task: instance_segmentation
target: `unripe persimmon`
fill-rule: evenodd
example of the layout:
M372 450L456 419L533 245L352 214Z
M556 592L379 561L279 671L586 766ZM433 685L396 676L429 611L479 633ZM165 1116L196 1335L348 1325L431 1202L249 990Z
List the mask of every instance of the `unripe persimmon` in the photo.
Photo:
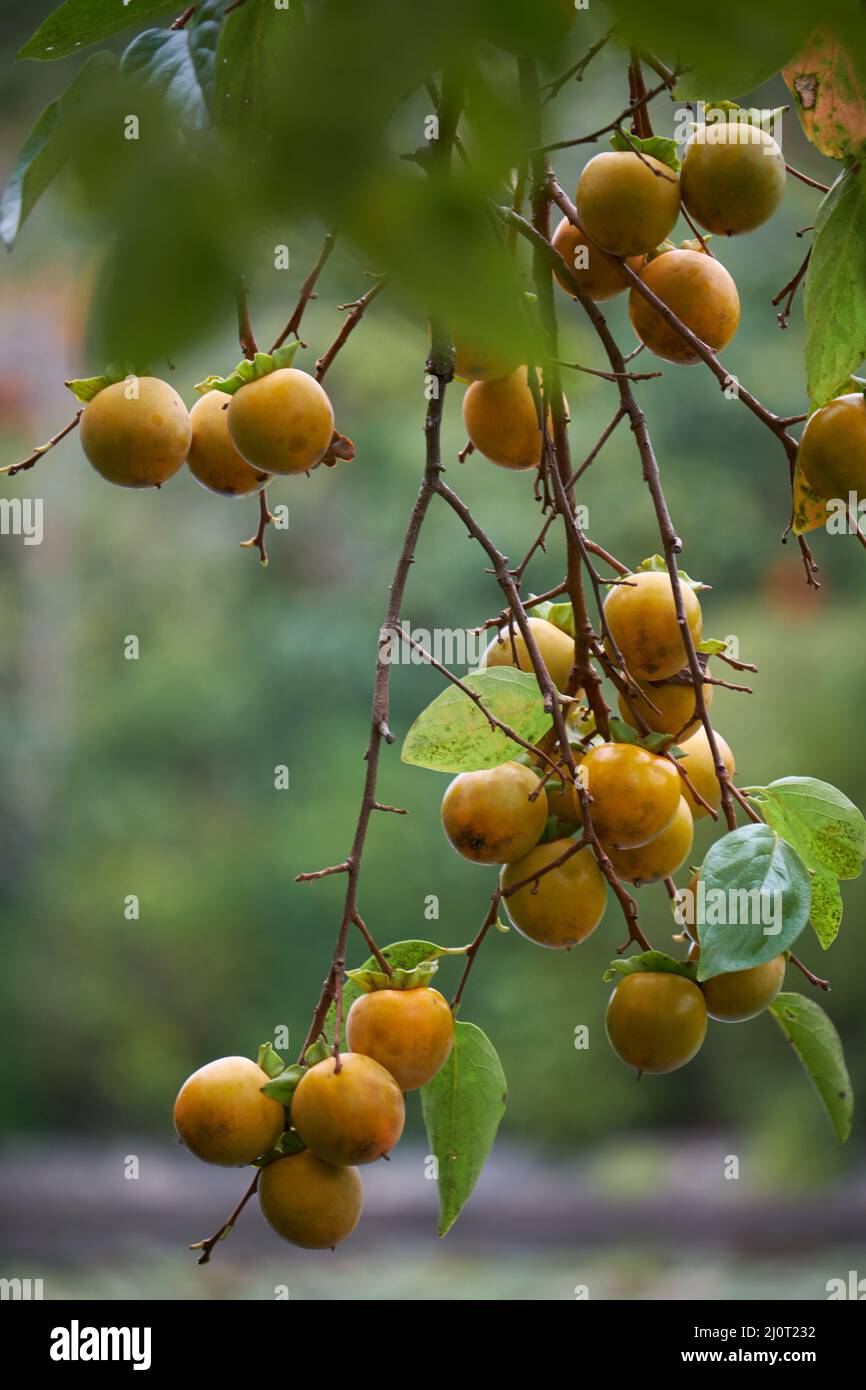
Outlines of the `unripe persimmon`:
M681 761L683 770L700 795L715 811L721 806L721 789L707 735L703 726L688 738L680 742L679 746L684 756ZM715 737L722 759L731 779L736 771L734 756L726 741L714 730ZM700 819L709 815L709 811L695 799L689 787L683 782L682 791L695 819Z
M274 1231L292 1244L305 1249L328 1249L334 1247L350 1235L358 1223L363 1203L363 1188L357 1168L350 1166L338 1166L325 1162L307 1149L276 1160L263 1168L259 1181L258 1194L262 1213Z
M392 1075L402 1091L407 1092L424 1086L437 1074L450 1055L454 1039L454 1019L447 1001L437 990L425 986L407 989L377 989L361 995L352 1005L347 1018L347 1041L352 1051L373 1058Z
M285 475L308 471L320 463L330 444L334 433L334 413L329 399L322 387L311 375L294 368L280 368L241 387L232 395L228 413L228 428L235 446L243 458L255 469Z
M444 795L441 810L443 828L450 843L460 854L476 863L501 864L519 858L535 846L544 830L548 816L547 798L534 772L520 763L510 761L490 769L461 773L451 782Z
M673 763L636 744L622 743L603 743L590 748L582 761L580 769L582 780L591 800L590 813L594 830L605 847L633 849L646 844L661 834L672 822L678 810L681 797L681 778Z
M694 838L694 822L687 801L681 796L678 808L671 822L660 834L643 846L631 849L608 848L607 853L619 878L637 885L657 882L672 875L679 870L686 861L691 851Z
M753 967L721 974L704 981L702 987L709 1016L718 1021L741 1022L755 1017L765 1010L775 999L783 984L786 965L785 957L781 954L771 960Z
M667 572L648 570L632 574L611 588L604 603L604 613L610 632L632 676L639 680L661 681L675 675L686 665L687 657L678 622L672 583ZM688 628L695 643L700 642L702 633L702 614L699 599L694 589L683 580L680 589Z
M561 691L565 690L574 663L575 647L573 639L545 618L528 617L528 626L543 662L555 686ZM513 631L506 627L500 630L487 647L481 662L482 669L502 666L515 666L523 672L533 673L532 660L522 633L515 623Z
M529 940L552 949L570 948L586 939L603 919L606 903L606 882L590 849L584 848L575 852L559 866L546 872L535 882L530 882L504 899L508 915L516 929ZM567 839L559 839L539 845L523 858L505 866L500 873L500 886L504 890L531 878L565 853L571 842Z
M740 304L735 282L719 261L706 253L689 249L671 249L648 261L640 272L640 280L707 346L717 352L726 347L735 335L740 319ZM640 341L656 355L670 362L683 365L693 364L701 360L694 348L634 287L629 296L629 313L633 327Z
M707 1027L707 1011L703 995L699 987L686 977L672 973L636 971L623 977L615 987L607 1007L605 1025L611 1046L621 1059L640 1074L665 1074L678 1069L694 1057L703 1043Z
M401 1090L389 1072L370 1057L348 1052L341 1054L339 1072L334 1057L329 1057L308 1069L298 1084L292 1097L291 1120L303 1143L319 1157L330 1163L348 1165L371 1163L392 1151L401 1136L405 1119L405 1107Z
M190 412L192 439L187 461L190 470L199 482L209 490L223 496L240 497L259 492L267 483L272 475L252 468L238 452L229 432L227 416L231 397L223 392L213 389L199 399Z
M455 335L454 339L455 355L454 374L457 379L468 383L500 380L514 371L517 364L513 358L509 359L492 347Z
M469 438L476 449L495 465L511 470L528 470L539 466L542 453L542 438L535 401L529 386L527 367L521 366L502 379L474 381L465 392L463 400L463 418Z
M799 444L798 461L806 481L822 499L839 498L848 501L849 491L866 497L866 397L859 391L840 396L815 411L808 420Z
M568 264L580 286L593 301L602 302L609 300L626 290L629 283L619 266L615 264L577 228L566 218L562 218L553 235L552 245ZM554 267L554 275L561 287L568 293L572 294L572 288ZM627 262L637 274L642 266L642 257L631 257Z
M700 226L712 233L731 236L749 232L763 224L779 206L785 190L786 172L784 156L775 139L760 128L743 122L722 120L698 126L686 144L681 174L682 200L686 209Z
M667 165L651 156L633 151L611 151L595 155L583 169L577 191L577 207L581 223L591 241L610 253L623 257L634 256L654 250L668 237L678 219L680 208L680 183L677 174Z
M104 387L88 404L81 417L80 436L84 453L96 471L112 483L129 489L141 489L161 486L179 470L187 456L191 440L190 415L177 392L167 383L157 378L142 375Z
M627 697L620 692L618 699L620 715L627 722L637 727L638 723L636 715L640 714L648 728L654 732L687 737L698 728L700 722L695 713L695 691L692 683L672 682L650 683L641 683L642 695ZM713 696L713 686L705 682L702 687L705 705L710 707Z
M282 1105L262 1092L269 1079L264 1070L247 1057L230 1056L210 1062L192 1074L181 1087L174 1106L174 1122L178 1135L186 1147L203 1161L222 1166L241 1166L252 1162L273 1147L285 1128L285 1113Z

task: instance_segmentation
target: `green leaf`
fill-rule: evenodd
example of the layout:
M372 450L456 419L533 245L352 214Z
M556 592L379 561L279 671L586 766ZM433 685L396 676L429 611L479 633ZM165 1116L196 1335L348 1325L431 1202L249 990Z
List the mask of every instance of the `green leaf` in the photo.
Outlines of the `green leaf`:
M296 1131L288 1128L282 1135L278 1141L276 1146L255 1160L252 1166L263 1168L280 1159L303 1150L305 1146Z
M243 386L282 368L290 367L300 346L300 342L295 341L280 348L271 354L258 351L253 359L242 359L232 373L225 377L214 375L195 385L195 390L202 395L213 389L232 395Z
M192 62L208 111L212 111L216 55L224 14L225 0L204 0L198 6L187 27Z
M672 735L651 732L643 736L629 724L616 716L612 716L609 720L609 727L612 741L617 742L638 745L658 754L669 752L676 756L682 754L682 750L673 744Z
M173 116L188 129L203 129L209 124L209 114L192 55L189 30L150 29L136 37L126 49L121 57L121 71L159 94Z
M285 1063L269 1041L261 1044L258 1050L257 1061L258 1066L263 1069L270 1078L274 1078L284 1069Z
M808 395L815 405L824 405L844 388L850 375L866 358L866 173L862 168L846 171L837 179L821 203L816 217L813 247L804 287L804 308L806 323L806 371Z
M85 404L89 403L99 392L109 386L142 374L136 371L131 364L110 364L102 375L89 378L68 380L64 384L78 400Z
M444 772L457 772L490 768L509 760L516 749L514 742L499 730L491 727L486 716L462 690L451 684L419 715L408 732L401 751L402 762ZM527 742L535 743L550 726L550 717L534 675L503 666L470 673L463 683L478 694L489 712L508 725Z
M434 960L426 960L411 968L394 968L390 975L378 968L378 961L373 969L362 968L346 971L347 978L357 985L362 993L370 993L381 989L400 990L409 990L428 986L438 970L438 962Z
M555 603L548 601L541 604L533 606L530 611L533 616L545 619L574 639L574 611L571 603Z
M294 1064L283 1069L266 1084L260 1088L264 1094L278 1101L286 1107L290 1107L293 1094L305 1072L306 1068L298 1064Z
M841 1143L846 1142L851 1130L854 1104L853 1093L840 1039L835 1026L822 1008L812 1000L796 993L780 993L770 1007L770 1011L797 1055L823 1102L837 1139Z
M601 978L607 983L619 977L635 973L668 973L680 975L696 983L697 978L697 967L695 962L679 960L659 951L653 950L643 953L613 960Z
M668 573L668 566L665 557L659 554L655 554L643 560L634 572L651 572ZM683 570L677 570L678 575L681 581L697 593L712 587L703 582L694 580Z
M245 141L251 162L256 162L256 141L270 138L286 99L285 76L298 35L307 24L302 0L293 0L285 7L277 7L272 0L248 0L227 14L219 38L216 56L213 104L215 124L234 141Z
M703 862L696 901L696 920L701 947L698 976L701 981L718 974L749 968L774 958L797 939L809 917L811 894L809 872L795 851L767 825L750 824L728 833L710 847Z
M17 58L49 61L59 59L165 11L178 9L177 0L66 0L43 23L17 54Z
M382 949L382 954L394 970L410 970L424 962L446 953L447 949L426 941L408 940L390 944ZM366 991L350 975L345 982L343 992L343 1029L351 1004ZM336 1012L333 1004L327 1014L323 1031L328 1048L333 1046L335 1032ZM379 962L372 955L360 968L360 972L374 972L380 969Z
M717 655L727 652L728 644L726 640L707 638L695 644L697 652L707 655Z
M0 201L0 236L8 249L12 248L23 225L36 202L64 165L72 150L80 107L92 90L94 79L103 77L115 68L115 61L111 53L94 54L85 62L63 94L47 107L26 137Z
M633 135L626 136L621 130L617 130L611 135L610 144L614 151L637 151L644 155L652 157L670 167L675 173L680 170L680 161L677 154L677 145L674 139L658 136L647 138L639 138Z
M753 789L751 795L768 824L794 848L812 873L812 896L811 919L821 945L826 949L836 937L842 917L842 903L837 880L859 877L866 852L866 821L857 807L841 792L829 784L811 778L789 777L775 781L768 788Z
M432 1152L437 1159L440 1217L438 1233L443 1237L454 1223L472 1192L494 1141L506 1104L507 1082L499 1059L487 1036L473 1024L458 1021L455 1026L455 1041L450 1057L438 1074L421 1089L422 1109Z

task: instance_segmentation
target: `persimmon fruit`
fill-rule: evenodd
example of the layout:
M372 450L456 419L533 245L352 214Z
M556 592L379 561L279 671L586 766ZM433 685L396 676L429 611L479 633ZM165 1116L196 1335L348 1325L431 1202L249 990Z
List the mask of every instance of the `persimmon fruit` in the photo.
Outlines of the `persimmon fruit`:
M681 173L682 203L695 221L710 233L732 236L750 232L768 220L779 206L784 194L786 179L785 159L774 137L758 127L739 121L717 121L698 126L686 144Z
M286 367L278 369L242 386L232 395L228 413L228 429L239 454L254 468L270 473L289 475L308 471L320 463L328 449L334 434L334 412L327 394L313 377L299 369Z
M640 1074L666 1074L679 1069L694 1057L703 1043L707 1027L707 1009L701 989L685 976L673 973L637 971L623 977L614 988L607 1007L605 1023L608 1038L615 1053Z
M376 989L362 995L353 1002L347 1018L347 1040L351 1051L374 1059L392 1075L402 1091L407 1092L423 1087L439 1072L451 1053L454 1039L454 1020L449 1005L440 992L427 986L405 989Z
M604 914L607 894L606 882L590 849L586 847L575 852L559 866L549 870L535 882L530 882L504 899L507 915L520 934L539 945L554 949L567 949L585 940L598 926ZM539 845L523 858L505 866L500 875L500 886L504 890L531 878L565 853L571 841L559 838Z
M629 282L619 266L615 264L578 228L566 218L562 218L552 237L552 244L567 263L581 288L594 302L605 302L624 292L629 286ZM561 288L572 295L572 287L555 267L554 275ZM627 264L638 274L642 264L642 257L629 257Z
M557 689L561 691L565 690L574 663L575 647L573 639L545 618L529 617L527 623L533 639L550 677ZM514 666L527 673L534 673L531 657L522 633L515 623L513 631L506 627L500 630L487 647L482 658L482 669L503 666Z
M680 208L680 183L678 175L667 165L651 156L631 151L610 151L595 155L583 169L578 185L576 202L580 220L589 239L604 250L621 257L634 256L654 250L668 237L678 219Z
M688 804L682 795L678 807L670 824L657 836L645 845L630 849L608 848L607 853L619 878L636 885L657 882L676 873L687 860L692 848L694 836L694 821Z
M681 796L681 778L673 762L633 743L601 743L589 749L582 761L580 771L591 801L590 813L594 830L603 845L621 849L634 849L654 839L671 824L678 810Z
M442 800L441 817L446 836L455 850L466 858L480 864L502 864L521 857L534 847L544 830L549 815L545 790L539 790L538 778L531 769L512 760L491 769L460 773L449 785Z
M841 498L847 503L850 491L866 497L866 399L860 391L840 396L815 411L807 422L799 444L798 461L806 481L822 499Z
M325 1162L344 1165L357 1165L371 1163L392 1151L401 1136L405 1119L405 1105L400 1087L390 1073L373 1058L351 1052L341 1053L339 1071L334 1057L329 1057L309 1068L301 1078L292 1097L291 1120L303 1143Z
M161 486L177 473L188 455L192 434L189 413L177 392L166 382L150 376L141 376L114 383L99 391L86 406L81 417L80 434L83 451L95 470L110 483L130 489L142 489Z
M260 492L272 475L254 468L240 455L229 432L227 415L231 399L229 394L213 389L199 399L190 412L192 435L187 464L194 477L208 490L225 497L241 497Z
M719 261L706 253L689 249L671 249L649 260L640 271L640 279L691 332L716 353L724 349L735 336L740 317L740 300L734 280ZM633 327L640 341L657 356L675 364L690 365L701 360L699 352L633 287L629 297L629 313Z
M633 573L611 588L604 603L604 612L609 630L632 676L638 680L662 681L675 675L686 666L687 656L678 620L672 582L667 572L648 570ZM687 624L694 643L700 642L702 633L702 610L696 591L686 581L681 581L680 589Z
M273 1230L293 1245L306 1249L327 1249L335 1247L350 1235L357 1225L363 1205L363 1187L357 1167L335 1165L325 1162L307 1149L274 1161L263 1168L259 1181L258 1194L262 1213Z
M475 380L468 388L463 399L464 422L470 441L483 456L498 466L517 471L537 468L541 461L543 441L535 401L529 386L527 366L520 366L503 378Z
M685 756L681 761L683 769L701 797L716 811L721 805L721 790L706 731L702 726L693 734L678 745ZM729 777L733 777L736 769L734 756L728 744L715 729L715 738L724 764L727 769ZM683 782L682 791L695 819L702 819L711 813L696 800L687 784Z
M269 1079L265 1071L249 1058L241 1056L229 1056L209 1062L188 1077L179 1091L174 1108L174 1124L180 1139L188 1149L203 1161L222 1166L241 1166L252 1162L273 1147L285 1128L285 1113L282 1105L261 1091Z

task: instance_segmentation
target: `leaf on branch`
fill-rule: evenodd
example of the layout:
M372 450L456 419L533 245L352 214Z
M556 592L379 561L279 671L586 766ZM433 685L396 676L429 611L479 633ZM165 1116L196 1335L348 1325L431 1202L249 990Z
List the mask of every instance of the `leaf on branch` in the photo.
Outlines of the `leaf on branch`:
M148 20L162 12L178 8L176 0L107 0L66 0L43 23L17 54L18 60L29 59L48 61L62 58L122 31L143 20Z
M89 378L68 380L64 384L78 400L85 404L89 403L99 392L109 386L135 377L144 373L136 371L132 364L110 364L102 375Z
M266 1084L260 1088L263 1094L278 1101L286 1107L290 1107L293 1094L305 1072L306 1068L297 1063L283 1069Z
M822 1008L812 1000L797 993L780 993L770 1007L770 1011L799 1059L824 1104L837 1140L843 1144L850 1135L854 1104L853 1093L840 1039L835 1026Z
M257 1065L263 1069L270 1078L276 1077L283 1071L285 1064L283 1060L269 1041L260 1045L257 1057Z
M834 786L809 778L787 777L751 793L767 823L795 850L812 873L811 921L822 946L826 949L836 937L842 917L842 903L837 880L859 877L866 852L866 821L857 807Z
M543 619L551 623L573 639L574 635L574 613L571 602L555 603L547 601L541 604L533 605L530 610L532 615Z
M115 69L115 58L107 52L90 56L65 91L46 108L26 137L0 201L0 236L7 248L11 250L24 223L41 195L61 170L74 148L78 116L82 105L93 91L95 80L103 78Z
M813 249L805 279L804 308L806 323L806 370L808 395L815 405L823 405L846 387L850 377L866 356L866 172L862 169L845 171L836 181L821 203L816 219Z
M290 367L300 346L300 342L295 341L281 347L271 354L258 351L252 360L244 358L228 376L213 375L196 384L194 389L202 395L212 390L218 390L231 396L243 386L282 368Z
M634 135L625 135L621 130L615 130L611 136L610 143L614 151L635 151L655 159L671 168L675 173L679 172L681 165L677 153L677 145L674 139L658 136L640 138Z
M721 973L750 968L769 961L791 946L808 922L812 898L809 871L795 850L766 824L751 824L729 832L709 848L703 863L698 887L697 906L701 952L697 977L702 981Z
M204 0L196 6L195 12L186 29L189 36L190 53L196 76L209 112L212 110L217 46L224 18L225 0Z
M611 982L619 977L641 972L677 974L696 983L697 979L697 966L695 962L678 960L660 951L652 950L643 953L613 960L601 978L606 982Z
M457 772L492 768L510 759L516 746L508 736L491 726L486 716L466 694L455 686L449 686L419 715L408 732L401 751L402 762L443 772ZM534 675L509 667L499 667L470 673L463 683L478 694L489 712L508 725L527 742L535 743L549 727L551 719Z
M171 114L186 127L195 130L204 129L209 123L209 113L192 54L190 30L150 29L136 37L126 49L121 57L121 71L124 75L134 78L161 96Z
M839 161L858 157L866 148L866 61L861 51L848 47L829 27L823 26L814 31L803 49L783 68L782 75L793 96L804 132L809 140L822 153Z
M294 0L287 6L249 1L226 14L217 46L213 98L214 121L222 132L234 142L246 141L245 149L252 163L258 159L257 141L271 139L273 130L278 127L290 94L286 87L286 74L297 38L306 26L306 16L302 0Z
M670 753L674 756L684 756L682 750L674 744L672 735L652 732L642 735L628 723L615 716L611 716L609 720L609 727L612 741L620 743L629 743L643 747L657 754Z
M472 1192L494 1141L506 1105L507 1082L499 1059L487 1036L473 1024L458 1021L455 1025L454 1045L448 1060L438 1074L421 1089L422 1109L432 1152L437 1161L440 1216L438 1234L444 1236L454 1223Z

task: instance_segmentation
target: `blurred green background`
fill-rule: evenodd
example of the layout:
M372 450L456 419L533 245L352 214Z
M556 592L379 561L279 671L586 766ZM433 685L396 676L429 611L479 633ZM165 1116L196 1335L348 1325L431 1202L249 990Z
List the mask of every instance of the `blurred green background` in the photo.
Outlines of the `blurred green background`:
M411 295L382 294L328 375L339 428L356 442L356 461L272 486L271 501L289 506L289 531L271 532L269 570L236 543L255 530L256 504L212 497L184 471L159 493L115 491L89 469L74 435L30 472L2 482L2 496L44 498L44 544L0 537L0 785L3 949L0 1070L9 1273L50 1271L53 1292L116 1297L266 1297L286 1264L294 1297L565 1297L592 1270L593 1296L819 1297L864 1231L829 1219L823 1236L800 1213L847 1212L864 1184L862 1126L840 1152L808 1082L771 1019L711 1030L698 1060L678 1074L637 1084L603 1039L604 969L624 935L615 907L592 939L567 957L540 951L515 934L491 936L469 986L463 1012L495 1041L510 1084L497 1155L450 1247L435 1246L434 1200L421 1181L421 1107L411 1104L406 1155L372 1183L384 1245L368 1225L357 1252L335 1255L329 1273L240 1231L205 1277L188 1268L182 1245L207 1233L184 1218L205 1193L215 1226L240 1187L236 1175L200 1171L172 1146L170 1103L183 1076L216 1054L248 1053L282 1024L299 1047L329 960L344 885L339 877L297 886L294 875L340 860L350 844L362 782L376 636L398 545L422 469L426 325ZM816 536L821 593L809 594L795 545L779 545L788 510L787 470L779 444L700 367L679 369L641 359L664 376L640 385L688 572L714 586L704 599L705 632L738 639L741 658L759 664L752 697L717 691L713 721L733 747L744 786L799 772L829 780L862 805L866 755L858 735L866 688L861 652L863 557L851 538ZM103 370L87 351L88 303L103 251L84 183L68 177L45 197L0 275L0 464L12 463L65 422L74 408L62 380ZM381 797L411 813L372 822L359 906L380 943L418 936L457 946L475 934L495 878L450 851L437 819L445 778L400 765L399 744L415 715L443 686L437 673L408 664L394 670L391 721L399 742L382 753ZM724 361L759 398L783 415L804 410L802 305L783 334L769 300L798 265L820 196L792 178L782 210L758 233L718 248L741 290L742 326ZM416 629L472 627L503 606L495 583L451 512L432 506L401 615ZM629 430L622 425L580 487L593 539L635 565L660 546ZM539 527L530 478L455 456L464 443L457 383L448 391L445 438L448 478L515 562ZM843 1038L856 1092L866 1081L862 995L863 882L846 883L843 931L828 957L807 932L799 954L834 983L826 1004ZM306 214L285 227L291 269L272 270L270 228L249 255L253 322L263 344L283 327L323 232ZM58 81L54 64L11 65L35 18L0 5L4 76L0 137L4 170ZM310 368L379 264L338 245L307 315L298 365ZM623 54L609 50L551 106L551 137L600 125L627 103ZM192 383L238 360L231 299L214 294L212 326L159 369L192 405ZM569 373L574 457L587 453L616 407L611 384ZM565 359L606 366L570 300L558 294ZM827 183L837 170L808 147L790 113L783 128L787 161ZM645 931L664 950L674 929L663 887L640 891ZM561 578L564 545L558 533L529 575L537 593ZM601 13L579 22L553 70L564 68L601 29ZM400 113L395 147L421 144L423 102ZM571 192L592 145L556 156L558 176ZM118 1169L125 1154L148 1154L139 1184L121 1184ZM623 298L605 307L620 342L633 346ZM778 78L745 103L777 107L788 95ZM653 105L657 131L668 132L674 107L663 97ZM740 1156L741 1181L723 1182L722 1158ZM154 220L170 248L170 203ZM276 765L289 766L290 789L274 790ZM573 1046L579 1024L590 1026L589 1052ZM443 989L455 983L460 962L444 963ZM140 660L124 659L127 636L139 638ZM138 895L140 919L126 920L124 900ZM703 821L695 860L714 833ZM728 1248L741 1238L751 1263Z

